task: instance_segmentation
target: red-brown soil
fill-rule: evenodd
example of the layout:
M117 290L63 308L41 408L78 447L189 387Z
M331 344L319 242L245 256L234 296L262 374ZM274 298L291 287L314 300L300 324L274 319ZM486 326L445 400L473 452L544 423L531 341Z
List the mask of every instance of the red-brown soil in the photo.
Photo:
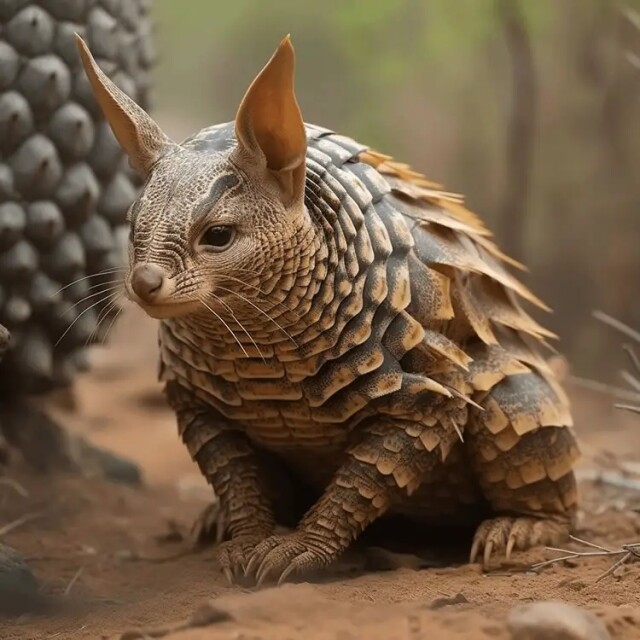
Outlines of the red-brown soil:
M56 416L76 432L139 463L144 471L145 488L135 488L67 475L37 476L17 462L7 473L28 491L27 498L0 484L0 526L29 513L44 513L8 534L3 541L24 553L46 590L58 598L55 613L0 621L0 638L21 640L167 637L171 640L345 639L509 639L504 618L516 604L544 599L557 599L586 607L603 617L614 639L640 639L640 562L630 564L601 581L595 579L612 564L611 558L596 558L552 566L537 574L527 571L531 564L554 556L544 548L521 554L484 575L477 565L437 566L443 559L436 549L426 550L421 563L415 556L360 550L320 581L250 591L228 585L215 563L212 549L193 553L188 529L211 496L176 435L173 417L160 401L155 376L155 326L132 309L118 326L107 349L96 349L93 371L77 383L75 412L56 408ZM634 417L612 407L612 398L572 389L575 411L584 456L580 473L587 474L603 468L603 462L640 461L640 425ZM584 513L580 521L580 537L612 547L640 541L640 493L585 481L583 485ZM206 602L214 602L199 627L188 618ZM434 568L419 568L425 557ZM387 570L362 570L385 565Z

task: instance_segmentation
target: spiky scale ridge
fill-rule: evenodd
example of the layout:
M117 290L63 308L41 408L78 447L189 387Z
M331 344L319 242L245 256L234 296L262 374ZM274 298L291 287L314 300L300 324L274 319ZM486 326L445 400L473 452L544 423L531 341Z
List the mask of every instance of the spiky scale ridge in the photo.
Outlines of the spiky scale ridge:
M69 382L79 366L85 366L80 355L95 326L102 304L79 316L96 298L73 310L71 305L93 291L88 288L101 280L87 281L61 289L80 277L121 265L124 217L139 187L93 97L80 64L75 43L75 32L83 34L97 53L101 67L142 105L148 105L149 70L155 59L146 1L110 2L106 0L3 0L0 4L0 286L4 292L0 304L0 322L6 323L12 335L11 347L0 368L3 390L42 391ZM55 343L75 318L79 321L56 348Z

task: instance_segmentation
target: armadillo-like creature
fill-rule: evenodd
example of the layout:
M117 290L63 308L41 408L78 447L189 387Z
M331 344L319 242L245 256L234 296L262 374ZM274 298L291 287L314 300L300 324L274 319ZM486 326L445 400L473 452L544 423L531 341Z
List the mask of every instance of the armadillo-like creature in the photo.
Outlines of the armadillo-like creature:
M578 455L567 401L540 352L550 334L521 309L519 298L543 306L505 267L514 263L492 243L488 230L454 197L407 167L332 131L304 124L294 93L294 49L286 37L244 95L234 122L205 129L179 145L171 141L153 120L101 73L81 40L80 51L95 94L131 163L147 179L142 194L130 209L130 268L125 284L129 297L160 322L160 372L185 445L218 496L226 540L218 547L221 566L230 578L245 575L259 583L321 568L333 562L368 525L386 514L401 514L429 524L478 522L470 561L540 544L554 544L568 534L578 502L572 467ZM301 486L314 496L292 534L274 535L275 525L290 516Z

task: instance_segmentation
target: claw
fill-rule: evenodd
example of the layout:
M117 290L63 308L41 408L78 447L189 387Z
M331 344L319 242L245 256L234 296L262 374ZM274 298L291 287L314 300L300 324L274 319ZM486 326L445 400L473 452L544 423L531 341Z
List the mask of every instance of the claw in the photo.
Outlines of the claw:
M263 583L267 580L271 572L271 565L267 562L267 558L265 558L258 569L256 576L257 582L257 586L261 587Z
M286 536L273 536L263 541L252 550L244 571L244 575L249 578L253 577L256 586L261 587L264 583L273 581L282 584L291 574L321 567L329 563L334 558L322 553L322 548L318 549L317 540L307 540L305 532L295 532Z
M231 584L238 584L246 573L246 567L251 553L262 541L261 535L240 537L222 543L218 552L218 563L220 568L228 580Z
M284 583L289 576L297 570L296 564L292 563L283 571L278 581L278 585L280 585Z
M506 561L510 560L515 549L524 550L537 545L544 544L549 545L558 543L569 534L569 521L560 521L556 518L535 518L526 516L516 517L502 516L483 522L476 531L470 553L470 563L474 563L481 552L483 559L483 568L487 569L493 554L504 554Z
M224 574L228 581L230 585L234 585L234 576L230 568L228 567L223 567L223 570Z
M250 559L246 566L244 570L244 576L247 577L251 575L255 574L257 568L260 561L259 557L255 553Z
M469 562L471 564L475 563L478 555L478 553L480 546L480 540L476 537L473 542L470 553Z
M494 545L493 541L490 540L485 543L483 558L483 564L485 568L490 564L491 556L493 549Z

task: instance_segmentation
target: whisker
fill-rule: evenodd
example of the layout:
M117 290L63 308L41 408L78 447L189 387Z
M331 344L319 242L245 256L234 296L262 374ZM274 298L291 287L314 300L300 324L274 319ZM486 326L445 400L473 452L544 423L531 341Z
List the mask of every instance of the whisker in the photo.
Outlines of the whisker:
M279 330L283 332L286 337L293 343L296 348L299 346L291 335L275 320L267 313L250 300L244 296L235 291L226 288L221 286L218 286L219 289L225 291L234 295L243 300L254 308L262 314L274 324Z
M234 271L248 274L249 275L256 276L256 271L251 269L244 268L234 267Z
M237 323L253 344L259 353L262 360L266 365L266 360L262 352L257 344L251 335L248 331L238 319L230 306L219 297L212 292L211 295L214 298L227 309L235 322Z
M102 342L103 345L105 343L111 330L120 314L122 313L124 307L121 305L118 309L110 323L105 333ZM116 303L124 297L121 295L116 298Z
M300 322L300 317L295 311L295 310L286 305L282 302L274 302L268 298L269 294L258 287L247 282L237 277L230 275L224 275L223 278L249 288L260 294L266 303L270 304L270 310L277 309L281 309L281 316L287 314L291 314L296 322ZM255 277L255 272L245 269L236 269L236 271L245 271ZM204 278L200 275L200 280L207 280Z
M69 307L64 310L60 315L62 316L71 311L76 307L86 301L97 296L110 292L117 290L119 287L119 285L115 285L101 290L88 295L79 300Z
M242 285L250 288L261 294L265 301L270 302L267 297L268 294L259 288L255 286L243 281L236 277L227 275L225 278L237 282ZM286 313L290 313L294 315L296 321L299 321L300 319L294 311L294 310L288 307L281 302L276 302L276 308L280 307Z
M75 324L83 315L96 306L102 303L110 298L112 294L109 294L98 300L85 309L73 320L69 326L55 343L54 347L57 347L63 339Z
M102 322L108 315L109 311L113 305L113 300L99 312L96 322L96 324L94 328L87 338L85 342L85 349L91 344L93 344L94 340L97 336L98 331Z
M117 304L118 300L122 297L118 295L111 300L100 312L96 321L96 325L85 343L85 348L96 336L96 338L101 325L106 319Z
M54 296L72 286L82 281L90 278L97 277L103 275L107 275L119 272L120 271L125 271L127 267L117 267L108 269L92 274L86 275L71 282L64 286L53 294Z
M110 285L115 285L124 284L124 283L123 279L113 279L115 280L111 280L102 282L92 285L87 288L87 290L92 290L97 288L101 286Z
M244 347L235 334L221 316L214 311L204 300L200 299L199 300L206 308L223 324L232 336L236 342L247 358L250 358Z
M224 275L224 278L238 283L248 287L254 290L262 295L266 297L269 294L258 287L242 280L234 276L226 274L228 275ZM275 304L280 304L279 302Z

